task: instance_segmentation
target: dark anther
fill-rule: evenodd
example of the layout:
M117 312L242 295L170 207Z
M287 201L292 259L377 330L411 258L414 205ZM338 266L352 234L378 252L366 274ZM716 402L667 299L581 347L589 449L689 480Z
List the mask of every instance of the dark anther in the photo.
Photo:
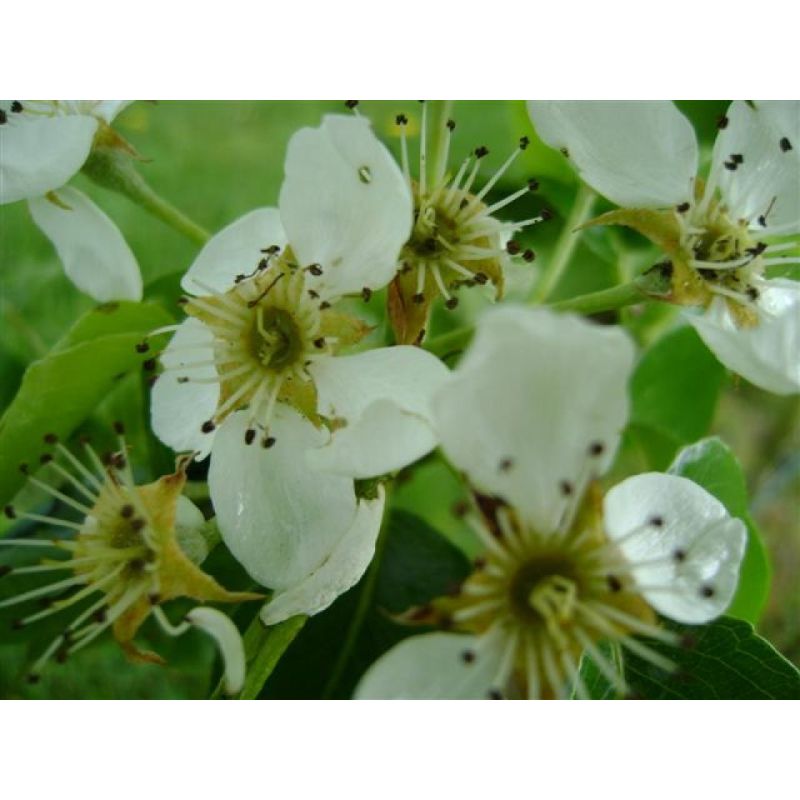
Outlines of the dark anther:
M681 563L686 560L687 554L685 550L679 548L673 551L672 557L677 563Z
M8 565L0 565L0 578L4 577L12 572L12 567Z
M716 125L719 130L724 130L728 125L729 120L728 117L723 115L718 118Z
M313 275L318 277L322 275L323 271L321 265L317 264L313 264L308 267L308 271Z
M482 145L477 148L474 152L475 157L479 159L484 157L488 155L489 151L487 147Z
M145 561L139 557L135 559L131 560L128 564L129 569L133 572L139 573L143 571L145 567Z
M484 569L487 565L487 561L484 557L479 557L473 560L473 567L476 571L480 571Z
M759 290L752 286L748 286L746 290L746 294L749 299L754 302L759 299Z
M16 513L14 507L11 505L6 505L4 508L4 512L5 516L9 519L16 519Z
M101 624L105 622L107 618L107 610L102 608L95 611L92 615L92 620Z
M24 475L28 475L29 473L29 466L27 463L23 463L19 465L19 471Z
M40 462L41 464L45 464L49 463L53 461L53 455L48 453L47 453L40 455Z
M452 119L448 119L446 122L446 126L451 133L455 128L456 126L456 122Z
M190 382L190 380L188 376L180 376L175 380L180 384L186 384Z
M319 293L313 289L308 289L307 292L310 298L314 299L318 299L319 297Z
M469 504L464 500L462 499L453 504L451 511L453 515L457 518L463 518L469 512L470 508Z
M256 435L256 430L251 428L247 429L244 435L244 441L246 445L251 445L255 439Z
M495 700L502 700L503 696L501 691L497 689L491 689L487 694L488 699Z
M361 292L362 298L364 302L370 302L373 292L369 287L363 287Z
M408 123L408 119L406 115L401 113L396 116L395 121L397 125L405 125Z
M792 150L792 145L787 137L782 137L779 143L782 152L787 152Z
M738 165L736 161L731 160L729 160L724 162L724 167L730 171L734 171L736 170Z
M236 275L234 279L234 283L236 284L240 283L245 280L246 276L244 273L241 273Z
M417 304L421 304L424 302L425 298L423 293L415 293L412 298L413 302Z
M615 575L609 574L606 579L610 591L616 593L621 591L623 587L621 580Z
M519 141L519 146L521 150L525 150L529 145L530 143L530 139L526 136L522 136Z
M547 208L543 208L540 213L540 217L543 221L547 221L553 218L553 212Z
M43 438L44 442L49 445L54 445L58 442L58 438L56 434L52 433L46 433Z
M177 303L179 305L184 305L188 303L190 299L186 296L182 296L178 298ZM243 275L242 278L244 277Z
M120 511L120 515L124 518L128 518L132 517L134 512L134 508L132 504L126 504L121 507Z
M16 100L12 102L10 107L12 112L19 113L23 111L23 106L21 102Z
M346 100L345 103L346 108L351 109L351 110L357 107L360 101L356 100Z
M715 594L715 588L710 585L705 585L701 587L700 592L701 596L705 598L712 598Z
M597 441L590 444L588 451L590 455L595 457L599 456L603 454L605 450L605 446L601 441Z
M7 121L7 116L6 112L2 109L0 109L0 125L5 124Z
M511 255L516 255L520 252L521 248L520 244L514 240L509 240L506 245L507 252Z
M570 155L568 148L564 147L563 147L558 151L565 157L569 159Z
M688 211L690 208L690 204L688 201L680 204L676 206L676 210L680 213L684 213Z
M758 223L761 227L765 227L767 226L766 215L760 215L757 219Z
M319 306L319 310L323 311L326 310L331 307L331 306L330 302L326 301L322 301Z
M257 267L257 271L262 271L267 269L269 265L269 263L268 259L264 258L259 261Z
M718 273L716 270L704 268L698 270L699 273L704 279L713 281L718 278Z
M746 249L746 251L750 256L756 257L762 254L766 250L767 244L763 242L759 242L752 247Z
M146 341L137 344L135 348L137 353L145 353L150 349L149 345Z
M152 605L157 605L161 602L161 597L159 593L154 593L148 594L148 602Z
M123 423L119 421L115 421L113 424L113 428L115 432L119 435L124 435L125 431Z
M315 339L314 339L313 343L316 348L320 349L324 348L326 342L325 341L325 337L319 337Z
M540 185L538 181L534 178L532 178L527 181L527 187L529 191L534 192L538 190Z
M35 673L30 673L27 677L27 682L32 685L40 683L41 676Z
M457 297L451 296L445 303L445 307L449 310L454 310L458 305L459 301Z
M730 159L733 162L738 165L744 164L744 156L741 154L731 154Z
M268 436L262 440L262 447L266 449L273 447L276 442L275 437Z
M653 527L660 528L664 526L664 518L659 515L654 515L649 518L648 524Z
M136 518L131 520L130 527L136 532L141 531L146 525L146 521L141 518Z
M474 663L476 656L474 652L470 650L466 650L462 652L461 657L464 663L469 664Z
M209 433L215 430L216 425L213 420L207 420L202 424L201 428L201 432L205 433Z
M560 490L563 495L568 496L573 495L574 488L572 484L568 481L562 480L559 485Z
M144 370L150 372L156 369L157 363L156 358L151 358L144 361L142 365Z
M524 262L530 263L534 261L536 257L536 252L529 248L524 251L522 255Z
M488 276L484 273L479 271L474 274L474 280L480 285L485 285L489 280Z
M501 459L498 465L498 469L502 472L506 472L510 470L513 466L514 462L512 458L508 457L503 457L505 458Z

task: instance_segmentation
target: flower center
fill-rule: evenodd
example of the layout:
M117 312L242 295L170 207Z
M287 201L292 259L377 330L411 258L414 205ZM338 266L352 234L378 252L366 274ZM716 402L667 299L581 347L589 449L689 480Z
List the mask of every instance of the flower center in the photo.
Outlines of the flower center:
M266 307L258 307L255 314L255 325L253 331L253 355L264 367L277 371L281 371L294 365L301 359L304 352L304 343L302 334L292 314L284 309L270 306Z
M677 213L680 229L680 245L684 260L690 269L689 275L679 275L674 283L679 302L708 306L715 297L723 297L736 324L741 327L749 327L757 324L756 304L765 267L763 255L768 246L764 243L754 240L745 220L733 221L724 207L713 200L706 209L702 204L687 214Z

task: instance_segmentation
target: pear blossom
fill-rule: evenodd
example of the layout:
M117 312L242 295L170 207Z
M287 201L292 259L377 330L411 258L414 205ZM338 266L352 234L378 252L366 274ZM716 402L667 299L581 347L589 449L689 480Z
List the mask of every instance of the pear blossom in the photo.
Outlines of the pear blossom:
M433 302L440 297L448 310L458 306L458 291L463 287L494 285L496 300L503 297L506 270L512 258L517 256L528 264L535 259L534 250L523 247L511 237L521 230L551 218L547 208L530 218L517 221L500 220L495 214L522 197L536 191L540 185L535 178L528 179L523 187L492 203L485 198L529 144L528 137L522 137L518 145L481 187L477 187L479 171L490 153L486 146L476 147L454 171L449 168L450 147L456 124L452 119L443 121L444 149L436 163L429 163L435 155L429 151L427 103L422 102L417 177L413 176L407 133L409 122L407 115L398 114L395 121L401 135L401 161L404 177L414 201L414 222L410 236L401 250L398 261L398 275L389 287L388 310L397 340L404 343L418 343L425 337Z
M796 101L734 101L720 122L707 180L698 175L699 149L692 126L671 102L577 102L531 101L528 108L538 133L546 143L563 151L590 186L624 209L600 216L593 224L627 224L660 245L669 259L656 267L671 281L670 301L696 308L685 316L721 363L763 389L783 395L800 391L800 283L767 277L768 269L796 263L800 217L800 104Z
M67 275L78 288L99 302L118 300L140 300L142 296L142 280L135 256L112 220L82 192L65 184L80 171L89 156L97 137L108 131L115 116L128 105L128 101L14 101L0 104L0 205L27 199L33 220L54 245Z
M172 449L210 455L209 488L224 542L253 578L276 593L261 615L267 623L322 610L360 578L371 559L382 518L384 498L382 488L358 497L354 479L369 478L399 469L436 447L429 400L449 372L438 359L416 347L398 346L345 355L340 350L361 340L371 329L336 305L346 295L367 294L386 285L394 276L397 256L412 225L412 202L408 187L392 158L362 118L327 116L320 127L300 129L289 142L279 208L259 208L228 226L208 242L183 278L188 319L181 323L161 359L164 371L155 384L152 401L152 429Z
M214 638L224 662L224 686L230 695L239 691L244 681L245 656L242 640L234 623L219 610L201 605L189 611L178 625L171 623L161 606L172 598L187 597L204 602L236 603L261 598L257 593L229 592L197 566L208 552L201 532L205 522L202 512L182 495L188 458L179 460L175 473L143 486L135 485L122 430L118 423L119 449L102 460L87 439L83 442L87 458L82 460L50 433L44 439L49 448L42 459L42 470L51 472L46 480L30 473L29 482L66 508L78 513L78 518L62 518L5 506L6 517L75 532L73 538L42 538L0 539L0 545L47 553L38 564L19 567L0 567L0 576L65 573L69 576L0 600L0 608L44 600L44 608L17 619L12 627L19 629L74 608L81 609L30 668L29 681L36 682L52 657L62 662L109 629L130 660L142 662L165 663L156 653L140 650L133 642L138 629L150 614L170 636L180 635L194 626Z
M688 624L706 623L723 612L733 597L745 544L745 524L730 516L722 504L695 483L679 476L651 473L628 478L602 496L597 481L613 461L629 411L627 388L635 351L625 332L548 311L509 306L490 310L480 320L473 345L433 402L444 455L467 477L474 490L475 508L468 518L486 551L456 596L439 599L409 615L410 619L442 626L446 631L409 637L382 656L364 675L355 694L360 698L561 698L588 695L579 675L580 657L586 653L620 693L626 692L625 677L599 644L609 641L667 671L674 664L640 637L679 645L678 635L659 626L657 614Z

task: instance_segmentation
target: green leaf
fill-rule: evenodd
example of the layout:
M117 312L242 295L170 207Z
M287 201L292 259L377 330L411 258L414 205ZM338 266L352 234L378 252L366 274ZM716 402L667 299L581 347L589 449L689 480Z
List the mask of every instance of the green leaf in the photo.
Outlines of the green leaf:
M756 634L749 623L725 617L703 626L686 626L671 622L664 625L684 636L686 644L678 648L652 641L647 644L676 663L676 670L670 674L630 653L625 654L625 676L633 696L645 699L800 699L800 671L786 659L768 642ZM596 699L612 699L616 694L588 658L584 658L580 671L591 696Z
M0 502L5 503L13 496L26 480L19 470L20 463L37 463L41 454L44 434L51 433L66 439L81 422L85 420L122 377L140 367L149 354L138 353L135 348L144 335L157 327L170 323L171 319L162 308L146 304L121 303L92 310L82 317L50 354L30 365L25 374L18 393L0 420Z
M631 384L633 408L630 422L656 431L675 440L679 445L693 442L707 434L711 424L717 401L725 376L725 370L707 349L693 328L686 326L669 332L647 350L636 367Z
M746 620L754 624L758 622L768 598L771 571L766 549L756 526L749 512L746 482L739 463L729 448L720 439L713 437L701 441L681 451L668 471L674 474L689 478L715 496L726 508L730 514L742 520L747 527L748 534L747 547L740 571L739 588L726 614Z
M325 687L340 656L362 594L370 585L369 572L359 584L337 600L329 609L311 619L276 668L261 697L274 698L320 698L327 687L328 696L338 699L349 698L359 678L376 659L404 637L420 633L420 627L398 625L391 616L440 596L463 581L470 570L470 561L441 534L421 519L407 512L393 509L377 574L367 612L335 685Z

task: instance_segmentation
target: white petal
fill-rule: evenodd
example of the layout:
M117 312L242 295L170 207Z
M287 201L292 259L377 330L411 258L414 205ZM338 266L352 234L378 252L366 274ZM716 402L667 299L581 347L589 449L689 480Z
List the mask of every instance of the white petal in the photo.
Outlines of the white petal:
M121 112L135 101L131 100L105 100L98 102L93 111L94 114L103 118L109 125Z
M214 639L223 661L223 683L226 694L231 695L237 694L243 687L245 678L246 660L244 645L242 638L236 626L229 617L217 609L206 607L196 607L186 615L186 621L196 628L202 630Z
M182 289L194 295L208 294L207 286L218 292L224 292L232 287L238 274L251 274L265 255L262 250L273 245L283 248L286 243L286 236L283 230L278 210L274 208L259 208L244 215L217 233L206 243L181 281Z
M31 119L27 117L18 119L13 114L9 114L9 121L0 127L0 205L22 199L38 197L62 186L80 170L90 151L98 120L88 116L61 116Z
M776 279L768 282L759 297L759 323L751 328L737 328L722 298L717 298L704 314L686 314L689 320L709 348L725 366L761 388L774 393L785 395L800 392L800 282Z
M319 413L327 417L343 419L348 424L336 430L326 447L309 452L309 463L318 468L362 478L375 476L399 469L423 456L436 446L437 441L432 428L432 397L443 385L449 374L447 367L430 353L413 346L397 346L368 351L354 355L320 359L309 367L317 388Z
M177 452L198 451L198 458L203 458L210 452L215 433L202 433L201 426L214 415L219 397L219 383L178 382L178 378L185 377L204 380L216 377L216 371L213 365L198 367L186 367L187 364L212 361L214 357L213 344L213 335L209 328L197 319L187 318L180 326L161 356L165 370L158 378L153 388L151 400L151 422L153 430L160 440Z
M734 217L750 220L754 227L767 233L791 233L800 231L800 101L757 101L755 109L743 101L734 101L727 111L728 124L718 135L714 146L713 165L724 198ZM741 155L744 161L734 170L727 170L724 165L734 154ZM766 227L758 224L758 217L765 215ZM787 141L790 149L784 149Z
M209 476L210 493L223 539L233 554L256 581L279 592L294 587L321 566L353 523L356 512L356 499L352 479L311 471L305 463L305 451L320 444L324 437L310 422L286 405L278 404L269 432L277 439L273 447L264 450L257 442L247 447L244 441L248 418L247 412L238 412L230 416L217 431L213 446Z
M613 488L604 499L605 528L611 540L618 540L620 549L632 567L632 574L643 589L642 594L657 611L677 621L689 624L704 623L722 614L729 604L735 592L746 541L746 530L743 521L731 517L719 501L691 480L678 476L650 473L629 478ZM659 564L644 564L662 558Z
M324 562L308 575L293 586L277 594L261 611L261 618L265 625L272 625L296 615L313 615L329 607L336 599L359 581L372 560L381 526L385 501L384 490L379 486L379 495L375 500L359 502L355 517L350 527L336 544Z
M449 633L430 633L405 639L379 658L363 676L354 693L354 699L485 699L492 688L502 654L498 654L490 650L481 651L470 664L464 658L464 652L476 652L477 639L472 636Z
M378 290L393 278L400 249L409 237L412 223L412 201L409 189L392 156L373 134L368 121L361 117L326 116L319 128L303 128L294 135L289 144L285 167L286 177L280 193L280 212L290 242L300 265L320 264L324 274L317 279L319 290L331 297L358 292L365 287Z
M67 275L79 289L98 301L128 300L139 301L142 297L142 280L138 264L130 248L114 222L83 193L71 187L64 187L53 193L57 202L42 197L29 200L30 211L35 222L54 244Z
M678 204L690 198L698 163L698 150L694 131L690 123L670 101L529 101L529 111L538 135L550 146L568 151L570 161L574 163L584 181L597 191L619 205L629 207L662 207Z
M634 345L620 329L596 325L577 317L557 314L545 309L533 310L509 305L489 310L480 321L474 341L452 378L434 400L435 419L444 451L457 468L463 470L478 489L505 498L542 532L554 531L566 505L560 486L565 480L574 486L573 499L579 497L588 479L605 471L612 461L628 414L627 384L634 360Z

